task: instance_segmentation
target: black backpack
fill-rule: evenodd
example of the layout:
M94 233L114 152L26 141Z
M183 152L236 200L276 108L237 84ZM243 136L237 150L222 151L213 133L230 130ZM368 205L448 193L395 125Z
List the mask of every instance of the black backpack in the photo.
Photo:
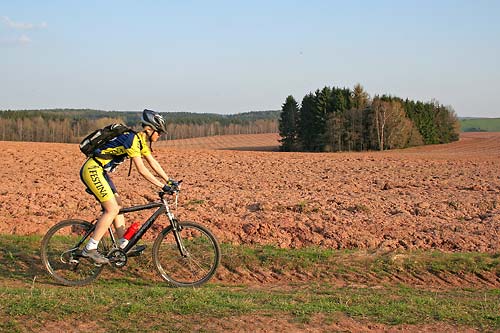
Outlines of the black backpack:
M122 124L116 123L107 126L101 129L96 130L90 134L81 141L79 146L82 153L89 157L94 157L95 150L101 147L106 143L120 135L126 132L130 132L137 133L126 126Z

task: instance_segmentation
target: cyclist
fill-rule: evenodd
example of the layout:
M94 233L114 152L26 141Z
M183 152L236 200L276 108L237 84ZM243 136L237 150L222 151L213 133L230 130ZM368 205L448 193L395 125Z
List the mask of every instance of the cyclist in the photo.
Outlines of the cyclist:
M151 154L151 148L146 144L149 140L149 145L159 139L160 135L166 132L166 123L162 115L154 111L147 109L143 111L141 121L143 129L140 133L126 132L105 144L101 149L97 149L93 157L87 159L83 165L80 172L81 179L87 188L87 192L92 193L102 205L103 212L97 221L95 231L82 252L82 256L91 259L97 264L108 264L109 260L102 254L97 251L98 244L113 221L118 238L122 241L125 230L125 223L124 216L118 213L122 205L120 197L112 180L108 174L114 171L127 157L131 159L138 171L144 178L164 191L168 192L172 188L168 185L173 183L156 159ZM150 172L143 162L143 158L162 180L162 182ZM144 251L144 247L135 250Z

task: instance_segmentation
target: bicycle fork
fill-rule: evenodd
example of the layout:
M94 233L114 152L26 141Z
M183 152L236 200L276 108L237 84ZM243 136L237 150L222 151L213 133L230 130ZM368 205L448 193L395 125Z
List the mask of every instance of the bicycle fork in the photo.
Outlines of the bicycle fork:
M180 234L180 232L182 229L177 219L175 218L173 213L172 213L166 200L162 198L166 211L166 214L171 224L172 229L177 246L182 257L186 258L189 254L184 245L183 244ZM177 203L177 196L176 198L176 205Z
M181 227L176 219L172 219L172 228L174 236L176 242L181 255L185 258L189 256L188 252L183 244L182 239L180 236L180 232L183 228Z

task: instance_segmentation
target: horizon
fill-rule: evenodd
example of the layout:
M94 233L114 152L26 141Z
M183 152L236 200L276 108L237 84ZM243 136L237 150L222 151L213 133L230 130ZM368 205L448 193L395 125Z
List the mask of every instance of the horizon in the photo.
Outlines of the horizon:
M77 109L112 110L142 110L144 105L157 111L226 114L235 114L260 110L279 110L289 94L299 102L307 94L325 86L351 87L359 82L370 96L386 94L426 102L435 99L441 104L453 107L458 117L474 117L495 118L500 112L495 107L500 104L500 97L496 91L500 85L500 2L480 1L406 1L382 0L374 3L361 1L344 2L319 0L309 2L287 1L236 3L229 1L202 2L198 1L168 3L123 1L92 1L68 5L63 1L40 2L28 1L0 3L0 79L0 109Z
M30 109L4 110L0 110L0 112L20 112L41 111L39 112L48 111L82 111L89 110L87 111L110 112L135 112L139 113L143 110L106 110L83 108L49 108L45 109ZM249 111L244 111L236 113L222 113L200 112L178 111L157 111L163 113L183 113L204 115L205 114L215 115L226 116L238 115L247 113L270 112L281 112L281 110L253 110ZM464 117L456 115L459 120L466 119L500 119L500 116L493 116L489 117L479 116L466 116Z
M42 109L12 109L0 110L0 112L25 112L38 111L42 112L47 111L87 111L108 112L134 112L141 113L145 109L137 110L105 110L101 109L79 108L44 108ZM201 112L179 111L162 111L152 110L162 113L178 113L201 114L211 114L225 116L241 114L247 113L262 112L281 112L281 110L258 110L244 111L236 113L221 113Z

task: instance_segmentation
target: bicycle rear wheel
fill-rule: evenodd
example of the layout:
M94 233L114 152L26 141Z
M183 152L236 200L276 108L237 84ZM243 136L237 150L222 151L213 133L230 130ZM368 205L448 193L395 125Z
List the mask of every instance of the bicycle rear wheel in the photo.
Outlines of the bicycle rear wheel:
M176 240L174 231L172 226L167 227L159 234L154 243L153 248L153 261L157 270L162 278L174 286L179 287L193 287L201 285L209 280L214 274L220 262L220 247L216 238L206 227L193 222L179 222L179 228L178 235L185 250L184 255L181 251Z
M86 221L76 220L64 220L50 228L42 240L41 249L41 256L42 262L49 273L52 276L59 282L65 285L72 286L82 286L90 283L98 277L104 266L96 266L91 260L81 257L81 252L90 236L90 232L93 228L93 224ZM107 253L109 245L104 238L99 244L99 252Z

